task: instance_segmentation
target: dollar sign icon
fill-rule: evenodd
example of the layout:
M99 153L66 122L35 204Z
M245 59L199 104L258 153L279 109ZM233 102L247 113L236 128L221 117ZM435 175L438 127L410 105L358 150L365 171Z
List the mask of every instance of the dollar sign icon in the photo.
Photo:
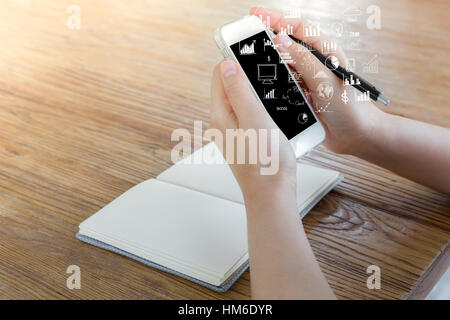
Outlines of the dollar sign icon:
M343 104L347 104L349 100L349 98L348 98L346 90L344 90L344 91L341 95L341 100L345 103Z

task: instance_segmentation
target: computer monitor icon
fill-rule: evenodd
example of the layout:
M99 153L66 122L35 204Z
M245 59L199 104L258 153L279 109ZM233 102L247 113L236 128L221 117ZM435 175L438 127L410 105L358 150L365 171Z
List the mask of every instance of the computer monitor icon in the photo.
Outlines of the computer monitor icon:
M273 84L272 80L277 80L277 65L275 64L259 64L257 65L258 71L258 80L260 81L264 81L261 83L266 84Z

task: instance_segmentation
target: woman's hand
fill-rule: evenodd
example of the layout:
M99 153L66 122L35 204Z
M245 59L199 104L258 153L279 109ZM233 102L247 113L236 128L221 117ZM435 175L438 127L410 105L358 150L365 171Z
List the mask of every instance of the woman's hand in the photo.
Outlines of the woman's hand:
M307 50L301 50L302 46L292 41L289 37L278 34L275 40L281 52L288 52L292 59L291 67L300 74L306 86L310 91L314 108L319 111L326 108L329 112L316 112L326 132L326 138L324 144L328 149L337 153L350 154L376 164L417 182L450 195L450 172L449 168L450 158L450 129L440 127L386 113L377 108L371 101L355 101L355 95L362 94L352 87L343 85L343 79L339 79L326 67ZM309 24L299 19L285 19L280 12L263 8L252 8L250 12L261 17L266 22L270 18L271 27L278 30L288 24L294 28L294 37L304 41L318 51L322 52L322 42L331 40L322 36L318 37L304 37L303 28ZM342 66L346 62L346 58L341 48L337 47L337 52L331 54L336 57ZM329 86L333 92L332 97L324 97L323 91L324 85Z
M316 112L326 131L326 138L324 145L333 152L351 154L365 142L372 133L383 113L371 102L356 102L354 96L361 93L352 87L343 85L343 80L338 78L311 53L285 35L279 33L275 39L280 52L288 52L293 61L290 65L302 78L311 95L314 109L318 110L325 109L331 112ZM322 53L326 56L334 55L342 66L346 63L346 56L339 46L336 53L330 54L322 52L322 42L331 40L323 36L315 37L304 37L303 28L310 25L299 19L285 19L281 13L273 10L258 7L250 9L250 13L260 16L265 21L270 21L271 27L277 30L288 25L293 26L294 32L293 36L303 41ZM325 86L333 89L332 98L324 97L321 89ZM348 100L343 101L344 92Z
M212 78L211 94L212 98L211 119L211 126L220 130L225 138L230 128L240 135L244 135L246 130L255 130L259 140L259 130L268 130L267 139L262 142L268 146L268 151L273 143L278 143L279 148L274 148L277 154L271 154L272 161L278 161L278 171L272 175L261 175L262 165L258 158L258 164L237 164L229 161L232 170L239 184L246 199L256 193L260 196L265 196L273 193L274 188L281 192L287 189L294 194L296 189L296 161L294 152L286 137L278 128L266 110L258 101L250 87L247 77L239 66L234 61L224 61L215 67ZM271 141L270 130L276 130L279 134L279 141ZM250 148L239 149L235 148L234 152L245 152L245 159L249 159ZM228 152L224 150L224 155Z
M306 237L299 215L296 196L296 164L294 151L284 134L279 130L265 109L259 102L250 87L249 81L239 66L231 61L225 61L214 68L211 92L212 97L211 126L220 130L225 138L229 133L229 129L235 130L242 129L241 134L246 130L276 130L280 133L277 141L273 141L270 134L261 143L268 145L278 142L278 172L273 175L261 175L262 164L237 164L229 163L244 195L247 216L249 250L251 269L251 277L252 297L258 299L335 299L334 295L323 276ZM245 159L249 158L249 148L238 151L246 153ZM225 148L224 154L227 159L227 152Z
M296 196L296 163L293 149L284 135L280 131L279 140L279 171L274 175L261 175L261 164L229 164L242 190L246 204L251 275L252 297L258 299L331 299L335 298L320 270L305 234L299 215ZM212 98L211 121L212 127L220 129L224 136L228 135L227 129L259 130L257 129L279 130L265 109L257 100L249 86L248 80L238 65L231 61L224 61L214 69L212 81ZM273 144L270 138L261 143ZM248 158L249 149L245 148L246 158Z
M329 103L327 110L332 112L318 112L317 114L326 131L326 138L324 145L331 151L353 155L378 165L419 183L445 193L450 194L450 133L450 129L444 128L386 113L379 109L370 101L354 101L355 94L362 94L352 87L343 85L343 80L339 79L307 50L301 50L302 46L293 42L289 37L279 34L274 41L279 44L279 51L288 52L295 63L291 65L301 76L306 86L310 91L315 109L320 111ZM250 12L261 17L265 22L269 16L272 29L279 29L291 25L294 29L294 36L312 46L315 50L322 51L322 42L330 40L324 37L303 37L303 28L309 24L299 19L285 19L280 12L263 8L252 8ZM323 84L327 84L332 88L333 92L331 99L325 99L321 91ZM332 54L336 57L341 65L347 62L342 49L338 47L337 52Z

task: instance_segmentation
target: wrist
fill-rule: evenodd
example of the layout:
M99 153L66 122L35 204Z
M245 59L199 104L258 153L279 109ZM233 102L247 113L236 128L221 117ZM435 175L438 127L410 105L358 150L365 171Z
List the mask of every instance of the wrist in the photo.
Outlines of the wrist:
M387 127L389 127L392 120L392 115L384 112L376 107L374 111L367 117L368 121L362 124L360 129L362 138L362 141L355 146L352 150L351 154L357 157L367 160L372 158L373 154L378 152L380 141L383 141L383 137L386 133L391 130Z
M275 204L280 203L293 203L297 206L296 189L296 178L294 173L294 176L284 177L264 176L254 183L241 186L244 198L245 204L247 208L258 207L266 208L267 207L271 207Z

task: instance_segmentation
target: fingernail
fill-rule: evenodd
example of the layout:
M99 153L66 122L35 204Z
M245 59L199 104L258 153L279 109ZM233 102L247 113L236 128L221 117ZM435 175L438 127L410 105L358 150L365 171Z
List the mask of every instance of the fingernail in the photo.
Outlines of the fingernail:
M280 44L286 49L287 49L292 45L292 41L289 36L285 35L281 35L279 36Z
M222 75L225 79L226 78L236 73L236 67L234 62L230 61L224 61L221 65L221 69Z

